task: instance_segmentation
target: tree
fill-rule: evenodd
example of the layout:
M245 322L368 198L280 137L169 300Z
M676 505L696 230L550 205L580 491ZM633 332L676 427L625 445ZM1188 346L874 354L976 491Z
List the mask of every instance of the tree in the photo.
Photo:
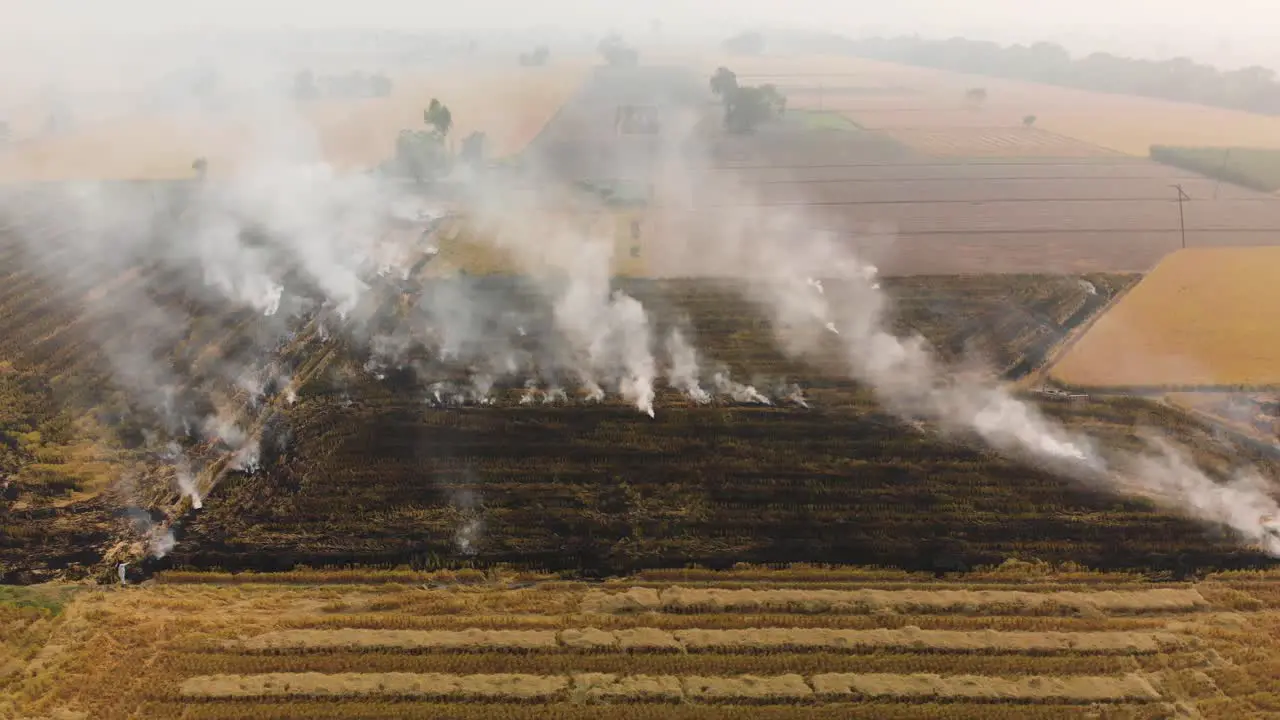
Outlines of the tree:
M1038 118L1034 115L1028 115L1023 118L1022 122L1025 128L1030 128L1034 125Z
M418 183L434 180L448 172L448 160L443 141L443 135L433 131L402 130L397 138L396 145L395 166L399 174L413 178Z
M453 124L450 110L437 99L432 97L428 108L424 113L424 122L433 128L434 132L443 139L451 129Z
M981 105L987 100L987 92L985 88L978 87L967 90L965 96L966 100L976 105Z
M753 132L757 126L767 121L775 112L767 94L760 87L739 87L729 95L725 108L725 127L729 132L737 134Z
M191 167L196 174L197 178L203 180L207 174L207 160L203 157L198 157L193 162Z
M786 103L786 98L777 89L775 85L771 84L760 85L760 90L766 102L775 114L779 116L785 115Z
M721 66L716 71L710 79L710 88L713 94L721 98L727 102L732 93L738 88L737 78L735 73L725 67Z

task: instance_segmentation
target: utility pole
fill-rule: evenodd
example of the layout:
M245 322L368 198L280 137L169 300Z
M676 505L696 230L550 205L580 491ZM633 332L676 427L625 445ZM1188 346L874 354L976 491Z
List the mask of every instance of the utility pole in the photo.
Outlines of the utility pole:
M1174 184L1170 186L1177 190L1178 196L1178 202L1180 226L1181 246L1184 250L1186 247L1185 222L1183 207L1183 201L1192 199L1183 190L1181 184Z

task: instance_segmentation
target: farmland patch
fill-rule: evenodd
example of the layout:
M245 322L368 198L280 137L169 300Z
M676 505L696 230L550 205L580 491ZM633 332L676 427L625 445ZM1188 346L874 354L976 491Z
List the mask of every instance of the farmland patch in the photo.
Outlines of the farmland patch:
M1280 189L1280 149L1228 147L1181 147L1153 145L1150 152L1152 160L1227 182L1264 192L1273 193Z
M882 131L917 151L937 157L1010 157L1041 158L1118 157L1120 153L1034 127L972 127L974 128L921 129L893 128Z
M36 621L7 673L0 711L19 718L51 703L107 720L144 714L216 718L269 717L402 717L518 715L531 708L566 716L607 703L610 714L640 718L646 707L706 720L729 708L798 716L922 718L948 713L968 718L1002 717L1004 705L1014 705L1028 717L1068 717L1098 703L1123 716L1156 717L1167 702L1202 711L1218 707L1245 718L1266 706L1265 689L1272 681L1272 648L1256 640L1276 627L1273 609L1257 598L1271 598L1275 573L1230 573L1201 580L1203 605L1168 607L1158 615L998 615L998 606L976 606L959 613L914 615L907 609L852 616L828 609L794 616L804 626L786 627L787 614L773 614L773 624L721 627L752 616L732 608L720 613L673 615L641 609L629 615L583 615L577 602L599 591L592 584L533 578L494 568L480 580L467 574L365 571L365 584L350 584L350 570L325 583L322 571L312 571L318 585L238 583L166 583L124 590L91 589L70 595L59 616ZM1023 584L1028 594L1052 595L1063 584L1104 587L1118 578L1073 567L1065 571L1015 564L985 575ZM815 568L773 570L742 567L738 579L787 593L813 592L787 583L796 574L812 576ZM918 595L972 592L963 575L947 579L917 577ZM638 579L617 578L608 583L645 607L655 591ZM457 629L424 631L394 628L425 621L454 623ZM876 569L832 568L833 576L877 578ZM1107 607L1114 592L1080 590L1075 595L1096 596L1093 607ZM290 631L291 624L322 619L327 628ZM1156 585L1148 591L1182 593L1191 588ZM516 576L531 587L509 589ZM682 627L654 622L679 617Z
M1076 387L1195 389L1222 389L1269 386L1280 383L1280 361L1269 311L1280 299L1280 287L1274 281L1273 270L1280 261L1280 248L1220 248L1183 250L1168 257L1112 309L1103 315L1051 370L1053 378Z

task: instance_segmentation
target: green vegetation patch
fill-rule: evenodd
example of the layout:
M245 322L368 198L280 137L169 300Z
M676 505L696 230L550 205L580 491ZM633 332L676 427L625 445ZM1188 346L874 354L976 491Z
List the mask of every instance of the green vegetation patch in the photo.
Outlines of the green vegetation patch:
M46 586L0 586L0 606L15 608L30 608L44 611L53 615L59 615L75 593L83 589L81 586L67 585L50 585Z
M1280 190L1280 149L1232 147L1186 147L1153 145L1150 150L1151 159L1168 165L1260 191L1270 193Z

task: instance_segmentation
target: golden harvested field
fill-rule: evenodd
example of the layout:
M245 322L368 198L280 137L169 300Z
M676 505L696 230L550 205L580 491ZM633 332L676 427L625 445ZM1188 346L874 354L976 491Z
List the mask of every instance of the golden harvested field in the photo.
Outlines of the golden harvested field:
M223 174L252 160L298 152L304 157L321 157L339 169L368 169L391 157L400 130L423 128L423 112L433 96L450 106L455 125L451 135L455 143L475 130L487 133L490 155L498 158L522 151L584 80L589 64L567 62L548 67L475 70L395 77L391 97L355 100L316 100L297 106L289 101L251 112L237 109L216 117L172 114L121 117L83 126L70 133L19 141L0 153L0 182L82 179L162 179L191 177L194 158L206 157L211 175Z
M1062 357L1050 371L1053 379L1077 387L1121 387L1196 388L1274 385L1280 383L1280 331L1276 330L1273 310L1280 301L1280 247L1194 248L1172 253L1094 324Z
M1019 125L1024 115L1036 115L1038 128L1116 151L1146 157L1152 144L1187 146L1243 146L1280 149L1280 118L1226 109L949 72L852 57L810 56L754 58L719 56L693 60L709 74L719 65L727 65L747 82L774 82L778 87L824 85L824 93L807 92L789 96L789 106L836 108L867 127L998 127ZM984 87L989 97L980 110L965 107L962 96L967 88ZM901 88L896 94L840 93L840 88Z
M743 567L730 571L672 570L588 585L525 572L299 571L261 576L170 572L144 587L31 588L0 600L5 640L0 653L0 716L103 718L374 718L598 717L604 703L620 718L728 718L750 710L750 717L984 718L1171 717L1240 718L1280 709L1272 684L1280 663L1280 574L1227 572L1195 583L1154 583L1140 576L1010 563L952 579L899 571L801 566L777 570Z

